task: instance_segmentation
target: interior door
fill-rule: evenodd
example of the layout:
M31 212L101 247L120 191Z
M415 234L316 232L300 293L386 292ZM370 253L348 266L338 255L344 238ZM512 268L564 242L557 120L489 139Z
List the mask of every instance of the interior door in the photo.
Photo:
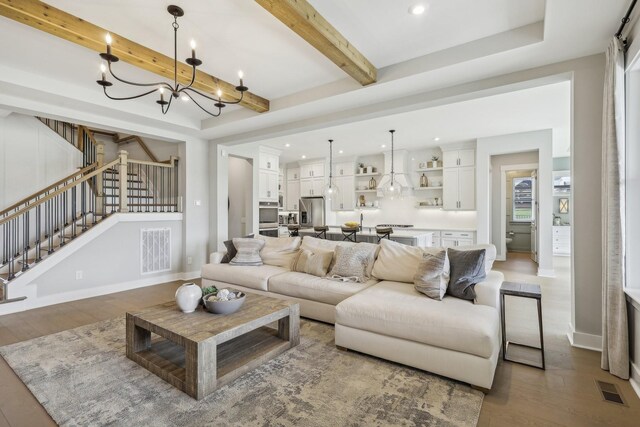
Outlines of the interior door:
M537 171L533 170L531 177L531 195L532 201L531 205L532 209L531 226L531 258L534 262L538 263L538 230L537 219L539 215L539 209L537 197L538 188Z

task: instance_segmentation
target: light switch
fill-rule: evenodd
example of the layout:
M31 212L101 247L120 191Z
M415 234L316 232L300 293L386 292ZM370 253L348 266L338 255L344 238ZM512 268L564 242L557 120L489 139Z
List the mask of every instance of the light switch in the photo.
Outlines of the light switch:
M195 206L201 206L201 200L195 200L194 203Z

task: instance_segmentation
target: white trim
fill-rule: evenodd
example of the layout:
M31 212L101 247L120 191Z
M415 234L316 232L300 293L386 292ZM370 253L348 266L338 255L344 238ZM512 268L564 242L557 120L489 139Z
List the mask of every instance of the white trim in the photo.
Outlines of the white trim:
M538 163L530 163L528 164L524 164L504 165L500 167L501 175L501 181L500 186L501 190L500 203L500 233L501 239L499 247L499 251L496 257L497 260L499 255L505 261L507 252L506 247L506 205L505 201L506 197L506 172L514 170L538 170Z
M185 273L177 273L165 274L137 280L93 288L82 289L74 291L42 297L38 298L35 294L22 301L0 305L0 315L15 313L46 306L104 295L145 287L151 286L178 280L189 280L200 277L200 272L189 272Z
M640 396L640 367L634 363L632 361L631 363L631 373L629 381L633 389L636 393L639 398Z
M575 331L573 326L570 322L569 326L570 330L567 334L567 337L570 343L573 347L585 349L600 352L602 351L602 336L584 333Z
M555 270L553 269L542 269L538 268L537 275L537 276L542 277L550 278L554 278L556 277Z

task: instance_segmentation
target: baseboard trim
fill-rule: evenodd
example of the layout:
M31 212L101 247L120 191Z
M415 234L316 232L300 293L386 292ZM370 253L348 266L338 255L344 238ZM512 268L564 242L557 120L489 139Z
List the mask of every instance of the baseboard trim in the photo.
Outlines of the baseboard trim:
M636 393L639 398L640 398L640 368L639 366L632 362L631 363L631 373L629 381L633 389Z
M551 278L555 278L556 276L555 271L552 269L540 269L539 267L537 274L537 276L542 277Z
M29 295L25 300L0 306L0 315L10 314L52 305L83 299L115 293L134 289L156 285L177 280L191 280L200 277L200 272L180 272L160 275L137 280L110 285L92 288L78 290L39 298L35 295Z
M570 329L567 335L568 340L573 347L585 349L593 351L602 352L602 336L584 333L575 331L575 330L572 324L568 324Z

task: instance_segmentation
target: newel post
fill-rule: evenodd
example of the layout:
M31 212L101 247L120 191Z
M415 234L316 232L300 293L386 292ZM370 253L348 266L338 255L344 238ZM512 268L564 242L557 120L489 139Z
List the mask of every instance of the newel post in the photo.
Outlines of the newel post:
M118 153L119 157L118 172L119 170L119 212L125 213L129 211L128 206L128 152L124 150L120 150Z
M96 176L96 213L105 213L104 206L105 201L104 192L103 179L101 179L101 175ZM104 143L100 142L96 144L96 169L100 169L104 164Z

